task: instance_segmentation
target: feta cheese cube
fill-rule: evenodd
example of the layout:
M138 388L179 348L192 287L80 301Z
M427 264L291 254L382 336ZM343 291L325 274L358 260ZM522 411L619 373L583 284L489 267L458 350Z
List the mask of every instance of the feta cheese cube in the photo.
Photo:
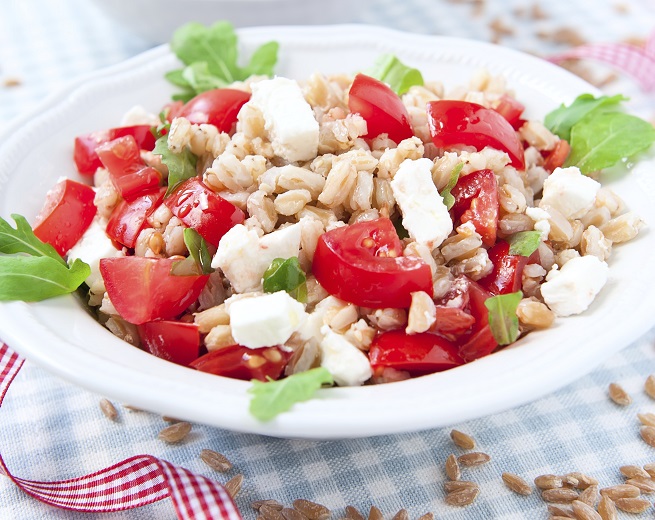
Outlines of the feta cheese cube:
M299 222L268 234L260 238L255 230L250 230L241 224L234 226L220 240L217 251L212 261L212 267L221 269L238 293L262 290L262 277L274 259L298 256L300 247L301 229L301 223Z
M392 192L401 210L403 216L402 223L409 233L417 242L425 244L432 250L441 244L453 230L453 224L448 211L432 179L431 170L433 163L427 157L416 160L407 159L400 166L391 183Z
M273 79L256 82L252 84L252 97L248 103L259 110L263 116L265 124L265 129L269 136L275 154L289 162L307 161L316 157L318 152L319 132L319 125L314 116L311 106L307 103L297 82L280 76Z
M541 240L544 241L548 240L548 237L550 233L550 224L549 220L550 216L548 212L540 208L532 207L527 207L525 213L535 222L534 227L534 231L540 231L541 235Z
M593 207L597 193L601 186L598 182L582 174L576 166L567 168L556 168L553 172L544 182L542 199L539 206L549 206L556 209L569 220L582 217Z
M99 268L99 259L124 256L124 252L115 247L105 231L107 222L103 219L95 218L91 224L77 243L68 251L67 256L69 263L78 258L90 266L91 273L84 282L91 288L97 289L96 292L104 292L104 283Z
M606 283L609 270L608 265L593 255L575 257L566 262L559 271L555 266L548 274L545 282L541 287L541 293L547 306L558 316L567 316L580 313L586 310Z
M259 348L284 344L289 338L302 324L307 317L303 305L283 291L274 293L239 299L232 302L226 309L230 317L230 325L233 338L239 344L249 348Z
M357 386L362 384L372 376L372 370L368 359L366 355L351 343L342 335L334 332L325 324L321 331L324 336L320 344L321 360L321 366L327 369L332 375L335 382L340 386Z

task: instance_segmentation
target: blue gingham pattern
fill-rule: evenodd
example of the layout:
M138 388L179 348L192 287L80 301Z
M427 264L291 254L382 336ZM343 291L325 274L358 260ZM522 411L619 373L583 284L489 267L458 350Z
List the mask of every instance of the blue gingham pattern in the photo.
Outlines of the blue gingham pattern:
M546 506L536 492L526 498L512 493L503 484L499 475L508 470L530 481L539 474L582 471L594 476L605 486L621 483L619 465L655 462L655 450L641 441L636 413L655 412L655 402L642 391L645 378L655 371L655 329L572 385L535 402L502 413L452 426L475 437L479 449L492 456L491 463L464 471L463 478L477 481L482 491L474 504L462 510L444 505L444 461L450 453L462 454L449 439L450 428L408 434L342 441L283 440L235 433L198 425L181 445L169 446L156 439L165 424L160 417L144 412L132 412L119 406L119 419L115 424L104 417L97 406L100 397L62 381L28 362L11 388L0 416L0 447L10 470L23 478L50 480L74 477L100 469L132 455L149 453L224 483L238 472L246 477L237 503L246 519L256 517L249 505L253 500L272 498L289 505L295 498L307 498L327 505L338 519L347 504L366 512L374 504L389 518L405 507L413 519L429 511L444 519L497 519L546 518ZM116 25L86 0L4 0L0 5L0 84L7 78L20 78L21 86L0 89L0 124L29 110L41 99L74 77L123 60L152 46ZM651 0L619 2L597 1L592 10L586 0L553 0L541 6L549 18L535 21L513 14L526 2L489 0L483 13L475 15L472 4L430 0L371 0L370 9L347 21L385 25L408 31L490 39L489 22L498 17L516 30L501 41L518 49L546 54L562 50L556 43L546 43L534 34L581 21L580 31L588 41L617 41L632 36L646 37L655 27L655 3ZM89 516L57 510L40 504L0 477L0 519L30 520L41 518L80 520ZM174 513L168 501L131 511L93 516L100 520L173 519ZM655 98L646 96L625 78L607 88L608 92L620 91L631 96L634 109L647 118L655 116ZM235 465L226 475L212 471L198 457L204 447L224 453ZM607 389L610 382L619 382L633 397L632 405L620 408L608 399Z

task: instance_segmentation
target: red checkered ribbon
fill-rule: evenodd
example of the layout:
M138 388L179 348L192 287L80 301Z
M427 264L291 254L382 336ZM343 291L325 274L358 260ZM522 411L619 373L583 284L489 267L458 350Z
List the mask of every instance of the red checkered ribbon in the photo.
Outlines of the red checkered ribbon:
M83 512L107 512L127 510L145 505L170 497L180 520L241 520L241 516L231 498L223 486L204 477L196 475L185 469L149 455L140 455L128 459L100 471L81 477L62 481L46 482L26 480L13 476L0 455L0 470L20 488L29 495L45 503L59 508ZM24 360L4 344L0 343L0 406L10 385L22 366Z
M643 47L622 43L607 43L583 45L548 58L551 62L556 63L571 59L592 59L612 66L630 75L637 80L644 91L655 91L655 32L653 32Z

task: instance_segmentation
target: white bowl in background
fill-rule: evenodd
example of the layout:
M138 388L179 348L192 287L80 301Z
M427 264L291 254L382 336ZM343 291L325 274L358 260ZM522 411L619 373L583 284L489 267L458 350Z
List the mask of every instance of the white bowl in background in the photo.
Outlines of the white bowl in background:
M307 25L357 22L358 14L369 4L370 0L199 0L93 0L100 10L132 32L154 43L164 43L169 41L175 29L187 22L195 21L208 25L219 20L227 20L237 27L272 25Z
M122 342L94 320L73 295L31 304L18 302L0 304L0 337L25 357L65 379L110 398L151 411L234 430L283 437L342 438L404 432L445 426L496 412L534 400L573 381L645 333L655 321L655 277L643 273L655 250L655 233L647 229L632 242L616 247L610 262L609 281L586 314L558 320L552 329L532 333L507 349L449 371L386 385L319 390L315 399L295 405L292 410L265 424L248 415L250 383L194 371L165 361ZM420 68L427 79L443 81L448 86L466 83L475 70L484 67L496 74L503 74L527 109L526 116L539 119L562 102L570 102L581 92L596 92L594 88L561 68L517 51L469 40L406 34L386 29L361 26L328 26L318 27L246 28L238 32L246 54L268 40L280 41L279 75L301 79L316 71L353 73L368 67L380 53L393 52L408 64ZM35 110L10 124L0 142L0 216L21 212L32 222L48 191L62 174L74 177L73 136L117 125L124 112L137 103L156 113L174 91L162 75L180 65L165 45L123 63L77 81ZM606 182L652 227L655 223L655 180L653 159L641 163L628 175L614 176Z

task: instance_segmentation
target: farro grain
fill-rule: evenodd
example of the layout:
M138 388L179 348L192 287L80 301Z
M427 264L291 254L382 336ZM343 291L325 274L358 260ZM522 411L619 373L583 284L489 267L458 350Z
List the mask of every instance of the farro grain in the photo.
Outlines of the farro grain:
M621 406L626 406L631 404L632 400L628 393L617 383L611 383L609 386L609 396L614 403Z
M579 482L578 478L570 474L567 474L562 477L563 486L565 487L572 488L579 488Z
M273 499L266 499L264 500L253 501L251 504L252 508L258 511L261 507L265 505L269 507L277 510L281 510L284 506L277 501Z
M647 378L644 384L644 389L646 393L650 398L655 399L655 375L650 374Z
M323 189L317 200L329 208L334 208L345 201L356 182L357 178L357 172L354 165L345 160L340 160L335 162L329 172Z
M177 423L182 422L181 420L171 416L165 415L164 416L163 414L162 419L164 422L173 423Z
M578 500L592 507L595 507L600 497L599 493L599 489L597 485L593 485L588 487L580 493Z
M566 516L554 515L549 517L549 520L565 520L571 518L576 518L572 516Z
M458 507L464 507L470 505L475 500L479 493L479 488L475 487L469 487L448 493L445 498L445 501L448 505Z
M606 496L601 496L598 506L598 512L602 520L618 520L618 514L616 506L613 500Z
M161 430L158 435L159 439L167 443L177 443L183 440L190 432L192 428L191 424L187 422L178 422Z
M205 310L194 315L194 322L198 327L199 332L204 334L210 332L213 327L220 325L228 325L230 320L229 315L225 309L224 303Z
M651 477L648 472L647 472L642 468L638 466L632 465L623 465L619 469L623 476L627 479L631 479L641 477L645 478L650 479ZM649 415L653 415L653 419L655 419L655 415L651 414Z
M453 453L447 457L445 464L445 472L447 476L451 481L455 481L460 480L461 476L461 471L456 457Z
M580 472L570 472L565 476L575 478L578 482L577 489L585 489L590 486L595 485L599 485L598 480L588 475L584 474Z
M541 329L550 327L554 321L556 315L543 303L531 298L525 298L520 301L516 312L517 316L522 324L527 326Z
M304 515L310 520L326 520L330 515L330 510L326 507L320 504L304 499L298 499L293 501L293 507Z
M244 478L243 474L237 474L225 483L225 488L232 498L235 498L241 490Z
M578 499L578 494L575 490L568 488L556 488L552 489L543 490L541 494L543 500L547 502L554 503L570 503Z
M479 466L485 464L491 460L491 458L488 454L481 452L472 452L461 455L457 458L458 462L461 466L472 467Z
M210 467L215 470L220 472L224 472L229 471L232 467L232 463L223 455L213 450L203 449L200 453L200 457L203 462Z
M628 513L633 514L639 514L644 512L651 507L650 501L642 498L633 497L635 498L620 498L615 501L616 507L621 510Z
M362 515L358 509L353 506L350 505L345 507L345 517L351 520L365 520L363 515Z
M590 505L580 500L576 500L572 502L572 509L575 516L578 520L602 520L602 519L598 512Z
M122 407L128 410L128 411L137 413L138 412L143 412L143 410L139 408L132 405L127 404L123 404Z
M99 402L99 406L103 414L103 415L114 422L118 419L118 413L114 405L106 398L102 398Z
M640 433L643 440L650 446L655 447L655 427L651 426L640 426Z
M641 493L646 494L655 493L655 482L649 477L637 477L631 478L626 481L626 484L633 485L640 489Z
M646 472L653 478L655 479L655 463L648 463L650 464L645 464L643 467Z
M532 493L532 487L521 477L515 474L507 472L503 472L502 475L502 479L505 484L509 489L515 493L522 495L528 495Z
M418 518L418 520L434 520L434 514L430 512L428 512Z
M635 486L627 484L623 484L619 485L613 486L600 489L600 495L607 496L611 499L616 502L619 498L634 498L640 496L640 489Z
M560 505L554 504L548 504L547 509L551 517L575 518L571 509Z
M466 481L459 480L455 481L444 481L444 488L447 493L458 491L471 488L479 489L478 484L472 481Z
M274 201L274 207L278 214L288 216L298 214L311 200L311 195L309 191L305 189L298 189L294 190L290 190L277 196Z
M279 509L276 507L272 507L266 504L264 504L258 509L260 517L266 520L285 520L285 518L281 512L285 507Z
M212 352L228 346L234 345L235 341L232 336L230 325L215 325L204 338L204 343L208 351Z
M406 509L400 509L392 518L392 520L409 520L409 515Z
M643 226L644 222L639 216L632 212L629 212L612 219L600 227L600 229L608 240L609 239L614 243L619 243L627 241L635 237Z
M380 509L375 506L371 506L368 516L368 520L384 520L384 518Z
M287 508L283 508L280 512L285 520L307 520L307 517L295 509Z
M545 474L537 477L534 480L536 487L542 490L560 488L563 486L562 477L556 475L550 474Z

